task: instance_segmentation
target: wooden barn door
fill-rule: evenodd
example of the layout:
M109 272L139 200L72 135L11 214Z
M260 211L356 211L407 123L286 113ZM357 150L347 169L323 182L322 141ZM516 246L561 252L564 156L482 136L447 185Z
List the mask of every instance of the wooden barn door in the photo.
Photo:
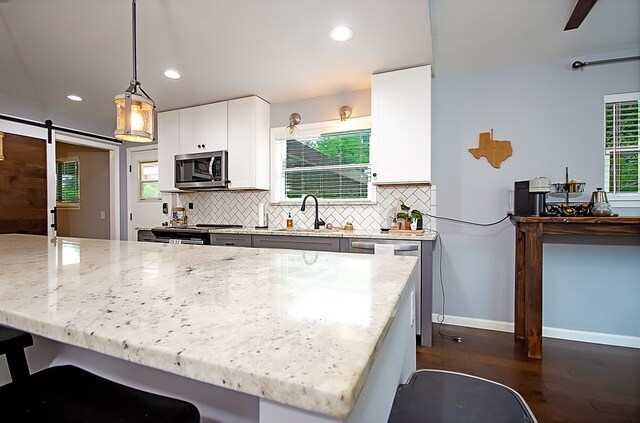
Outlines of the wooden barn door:
M46 140L8 133L0 133L3 160L0 161L0 233L14 233L47 235L49 218L47 203L47 144Z

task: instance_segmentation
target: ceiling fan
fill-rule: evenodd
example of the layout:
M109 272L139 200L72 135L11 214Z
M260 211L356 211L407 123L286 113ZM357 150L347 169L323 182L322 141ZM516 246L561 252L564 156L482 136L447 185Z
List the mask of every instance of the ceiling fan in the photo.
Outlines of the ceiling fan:
M598 0L578 0L576 5L564 29L564 31L572 30L578 28L582 23L596 2Z

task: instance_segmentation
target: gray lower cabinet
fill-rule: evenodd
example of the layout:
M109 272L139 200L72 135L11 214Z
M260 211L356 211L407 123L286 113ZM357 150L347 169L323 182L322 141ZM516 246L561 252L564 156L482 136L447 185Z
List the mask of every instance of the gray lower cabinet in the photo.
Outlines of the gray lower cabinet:
M253 235L252 240L252 246L258 248L273 248L316 251L321 251L340 252L340 238L328 237L289 236L267 235Z
M424 241L389 239L367 239L347 238L343 240L342 252L373 254L376 252L376 244L389 245L393 245L394 255L407 256L413 256L419 258L419 282L415 289L416 299L416 312L417 316L416 329L416 334L420 336L420 345L425 346L432 346L432 293L433 253L435 241Z
M152 230L138 230L137 233L137 241L146 242L155 242L155 237L151 231Z
M220 246L250 247L252 246L252 235L236 234L211 234L211 245Z

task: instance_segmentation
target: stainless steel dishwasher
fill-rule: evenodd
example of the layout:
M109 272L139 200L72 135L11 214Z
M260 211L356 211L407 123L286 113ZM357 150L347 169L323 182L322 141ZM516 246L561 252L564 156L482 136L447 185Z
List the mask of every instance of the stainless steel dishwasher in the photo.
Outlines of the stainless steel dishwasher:
M353 253L375 254L375 244L392 244L394 247L394 255L403 256L412 256L418 258L418 276L415 289L416 331L416 335L421 335L422 331L422 281L422 270L421 257L422 248L421 241L385 239L354 239L349 239L349 247L348 252ZM431 343L431 334L429 329L429 346Z

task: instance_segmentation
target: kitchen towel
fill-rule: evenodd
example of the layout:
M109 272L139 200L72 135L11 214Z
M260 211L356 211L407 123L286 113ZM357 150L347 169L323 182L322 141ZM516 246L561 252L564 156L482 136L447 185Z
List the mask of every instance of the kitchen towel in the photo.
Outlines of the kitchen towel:
M376 243L375 245L374 243L374 254L381 255L394 255L394 245L392 244L380 244Z
M258 226L260 227L264 227L265 225L265 220L264 203L260 202L258 208Z

